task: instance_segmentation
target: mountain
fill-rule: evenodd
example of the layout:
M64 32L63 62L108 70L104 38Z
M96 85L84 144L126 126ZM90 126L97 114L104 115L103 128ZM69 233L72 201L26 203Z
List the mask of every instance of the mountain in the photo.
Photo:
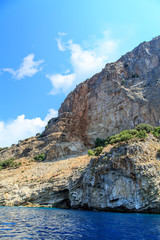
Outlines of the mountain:
M160 36L155 38L151 41L142 43L132 51L124 55L116 62L107 64L102 71L80 84L70 93L62 104L59 110L58 117L50 120L44 131L40 135L20 141L9 148L0 149L0 159L5 160L10 158L14 158L19 162L33 165L38 164L44 166L43 163L31 163L31 160L41 154L46 158L45 163L47 172L47 161L50 161L50 169L64 159L65 165L69 160L69 156L78 155L82 155L88 148L93 146L96 138L106 139L110 136L116 134L125 129L132 129L140 123L147 123L156 126L160 126ZM93 179L91 173L92 164L90 162L90 158L84 157L85 163L82 168L80 162L75 167L77 172L72 169L66 179L65 184L61 183L61 187L57 187L58 200L53 204L54 195L51 189L53 189L53 183L50 189L47 181L51 178L46 178L47 185L43 184L43 191L36 183L36 190L33 186L26 190L30 194L22 200L17 202L18 206L27 202L36 203L34 196L37 196L37 203L41 205L46 204L56 205L61 202L74 206L88 207L100 209L113 209L115 205L117 209L123 207L128 210L129 208L124 202L120 205L116 205L117 201L114 196L112 206L100 204L100 206L89 202L89 196L92 196L93 200L98 198L92 192L96 189L99 182L93 183ZM153 148L154 160L151 153L149 158L145 155L146 159L142 165L146 165L146 171L150 171L148 164L157 164L156 152L158 148L158 143ZM88 189L86 183L93 185L93 189L86 193L86 197L84 201L78 197L74 198L62 197L62 195L68 196L68 194L78 196L83 196L82 192ZM15 205L17 200L11 201L5 197L0 200L1 204L8 204ZM127 184L131 184L131 180L123 186L131 187L130 197L133 190L136 195L138 190ZM98 186L104 190L106 184L100 184L104 179L100 177L98 181L100 182ZM124 179L122 177L114 191L119 191L118 189ZM71 176L79 181L79 183L73 183L69 180ZM6 188L5 181L0 193L7 192ZM146 144L153 143L158 140L150 138ZM82 179L79 168L88 173L84 174ZM136 200L133 197L133 207L130 208L132 210L138 209L134 206ZM67 167L61 169L64 175L68 172ZM114 166L106 164L106 168L110 171ZM128 171L125 164L122 167L124 172ZM74 191L70 188L72 185L79 189ZM44 201L38 200L38 195L43 199L47 199ZM19 192L22 187L17 187L15 191ZM143 152L146 147L145 144L141 146ZM122 173L120 168L114 170L119 171L118 175ZM7 186L8 191L11 192L12 187ZM8 180L8 175L4 175L2 182L7 177ZM156 178L159 179L156 171L154 168ZM131 167L137 166L136 161ZM34 167L35 171L38 172L38 167ZM133 178L126 174L127 179ZM97 168L103 167L98 163ZM137 172L133 172L137 179ZM29 177L30 181L37 181ZM127 191L123 187L123 192ZM143 205L139 207L143 210ZM153 163L148 159L152 159ZM101 201L100 197L97 201ZM25 181L22 181L24 186ZM139 161L141 166L141 159ZM48 194L53 197L50 198Z

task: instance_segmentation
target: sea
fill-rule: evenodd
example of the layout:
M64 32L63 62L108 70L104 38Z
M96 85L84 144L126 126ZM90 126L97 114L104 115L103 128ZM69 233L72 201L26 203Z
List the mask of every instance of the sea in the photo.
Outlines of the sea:
M29 239L42 240L90 240L156 240L160 239L160 215L154 214L119 213L72 210L66 210L51 208L37 208L15 207L0 207L0 239L9 240Z

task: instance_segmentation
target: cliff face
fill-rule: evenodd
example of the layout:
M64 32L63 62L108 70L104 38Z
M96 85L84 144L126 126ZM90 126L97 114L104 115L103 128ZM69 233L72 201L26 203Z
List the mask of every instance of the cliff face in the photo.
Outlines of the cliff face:
M65 116L69 139L76 138L81 139L85 144L92 143L98 137L105 138L120 131L128 128L132 128L140 122L146 122L155 125L160 125L160 37L148 42L141 44L131 52L126 54L115 63L107 64L103 70L88 80L79 85L66 99L59 110L59 117Z
M142 140L135 139L117 146L110 145L104 149L101 155L92 159L86 155L52 162L46 162L38 163L27 161L23 158L22 166L17 169L6 169L0 172L0 204L7 206L17 205L30 206L45 206L65 208L79 208L103 210L135 212L151 212L160 213L160 157L156 154L160 146L160 142L150 134L146 139Z
M43 152L47 155L47 159L59 158L70 154L79 153L94 142L97 137L104 138L119 132L122 130L132 128L139 123L150 123L151 125L160 126L160 36L151 41L142 43L136 48L119 59L118 62L107 64L101 72L77 86L75 90L70 93L61 106L59 113L58 118L50 120L48 125L39 138L33 138L26 140L11 148L0 152L0 158L4 159L8 157L14 157L19 158L23 156L33 157L35 154Z
M126 144L125 143L113 148L109 152L105 152L98 158L93 158L80 178L70 183L70 196L71 206L77 208L77 207L102 210L135 212L149 212L160 213L160 171L160 157L157 156L157 150L160 146L159 141L150 135L143 141L133 140Z
M55 158L59 158L70 154L79 153L84 150L86 146L92 145L96 138L106 138L125 129L132 128L139 123L150 123L151 125L160 126L160 36L151 41L142 43L136 48L119 59L118 62L107 64L101 72L77 86L75 90L70 93L61 106L57 119L51 119L45 130L40 137L22 141L17 145L9 149L0 152L0 158L5 159L9 157L32 157L38 153L45 153L49 161Z

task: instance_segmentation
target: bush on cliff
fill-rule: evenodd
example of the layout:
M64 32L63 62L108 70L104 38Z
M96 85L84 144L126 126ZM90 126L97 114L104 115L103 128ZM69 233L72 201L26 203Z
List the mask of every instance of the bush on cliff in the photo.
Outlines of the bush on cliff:
M105 143L106 145L108 144L112 144L123 141L126 141L136 136L137 132L137 131L133 129L134 130L125 130L121 132L118 134L112 136L107 139Z
M15 163L13 158L9 158L11 159L5 159L7 160L0 161L0 170L11 167L18 167L22 164L20 163Z
M108 145L109 144L115 144L115 143L128 141L129 139L138 138L142 139L147 137L148 133L152 133L155 137L160 138L160 127L154 127L150 125L145 123L141 123L134 129L125 130L119 133L109 137L107 139L103 139L97 138L95 142L95 147L103 147ZM95 150L92 152L96 155Z
M90 149L88 151L88 156L94 156L94 152Z
M44 160L45 160L46 156L45 154L40 154L36 156L35 155L34 160L40 162Z
M151 126L151 125L143 123L142 123L140 124L136 127L137 132L138 131L144 130L148 133L149 133L155 129Z
M95 145L95 147L103 146L104 148L105 144L105 140L104 139L96 138Z
M160 138L160 127L155 127L153 133L154 137Z
M158 149L157 152L157 157L160 157L160 149Z
M148 137L147 136L147 132L145 130L141 130L137 132L139 133L136 134L136 138L137 137L141 139Z
M101 146L100 146L94 149L94 155L97 156L103 151L103 147Z

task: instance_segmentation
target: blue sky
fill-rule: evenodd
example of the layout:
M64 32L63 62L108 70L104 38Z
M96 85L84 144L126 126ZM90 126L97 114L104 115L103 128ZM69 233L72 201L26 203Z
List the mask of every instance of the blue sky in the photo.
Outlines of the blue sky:
M143 41L149 41L154 37L159 35L160 13L160 0L136 0L132 1L124 0L19 0L0 0L0 29L1 33L0 44L0 74L1 90L0 99L1 103L0 108L0 147L11 145L21 139L35 135L36 132L41 132L49 119L55 116L61 104L69 92L74 89L77 84L101 70L106 63L117 60L122 55L131 50Z

